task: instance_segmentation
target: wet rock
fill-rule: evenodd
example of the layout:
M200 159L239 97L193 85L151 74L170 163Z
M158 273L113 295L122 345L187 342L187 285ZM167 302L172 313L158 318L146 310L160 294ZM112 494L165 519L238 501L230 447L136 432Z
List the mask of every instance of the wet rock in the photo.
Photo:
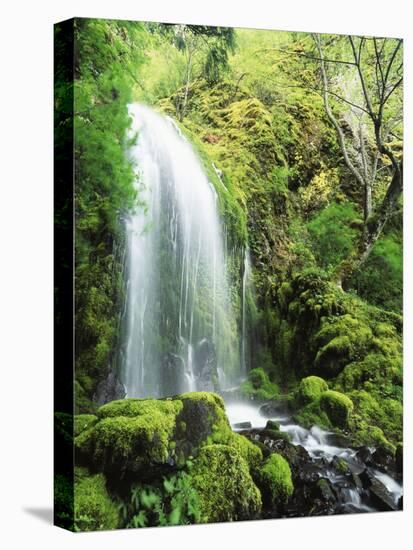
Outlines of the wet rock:
M307 485L310 484L315 484L321 478L323 474L323 470L316 464L312 463L304 464L304 467L299 470L298 474L298 478L302 483Z
M259 410L260 414L265 417L278 416L287 416L291 413L288 402L282 401L272 401L262 405Z
M389 473L394 473L396 470L396 463L394 458L392 454L388 451L384 449L379 447L373 452L371 456L367 459L366 464L375 468L381 470L385 471Z
M272 420L268 420L266 424L266 429L273 430L278 432L280 428L279 424L276 422Z
M403 496L401 496L400 498L399 496L398 503L398 508L399 510L403 510Z
M245 430L253 428L251 422L237 422L239 423L234 423L233 426L234 429L238 429Z
M314 488L314 496L320 500L325 503L336 503L337 499L331 483L328 479L322 478L317 481L317 482Z
M100 382L98 385L96 393L94 397L94 401L99 405L103 405L109 402L116 400L123 399L126 395L126 391L125 387L118 378L115 372L111 370L108 375L107 378Z
M332 446L346 448L351 447L351 443L352 443L351 439L345 435L341 433L329 433L327 437L327 443Z
M366 446L363 446L358 449L355 458L364 463L371 459L372 454L372 450L371 448Z
M354 484L357 490L360 491L363 489L363 484L358 474L352 472L351 477Z
M294 445L283 439L279 439L274 446L274 450L280 454L288 461L290 465L293 470L293 474L303 466L304 464L313 462L308 452L305 448L300 445Z
M397 445L395 459L396 471L399 476L401 476L403 472L403 446L404 445L401 444Z
M371 502L375 508L380 511L394 511L398 509L398 507L391 494L383 483L377 479L369 469L367 469L359 476L365 490L368 490Z
M162 360L162 392L164 396L173 395L177 395L185 391L185 364L183 359L177 355L172 353L167 353Z
M198 389L201 391L219 391L218 384L217 359L215 347L213 343L207 339L203 339L196 346L194 354L194 373L198 383Z

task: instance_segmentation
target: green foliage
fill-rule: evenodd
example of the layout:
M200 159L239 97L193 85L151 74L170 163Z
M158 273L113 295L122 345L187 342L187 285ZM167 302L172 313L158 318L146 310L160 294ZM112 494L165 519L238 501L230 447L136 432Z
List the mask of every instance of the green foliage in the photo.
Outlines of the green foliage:
M107 530L116 529L119 525L119 518L117 506L111 499L107 491L105 478L103 474L98 474L91 476L85 476L82 472L81 476L77 476L75 485L74 516L75 520L74 525L74 531L86 531Z
M269 380L267 373L261 368L255 368L248 372L248 379L241 384L241 391L250 398L262 401L274 399L279 395L280 391L277 385Z
M207 445L201 449L198 457L194 462L191 471L191 485L198 492L201 522L234 521L234 520L251 519L257 517L261 509L261 496L250 475L247 464L237 451L237 450L226 445Z
M54 515L55 523L59 526L70 530L74 530L73 520L74 514L74 492L73 473L69 474L55 474L54 479Z
M191 477L185 472L180 472L175 475L163 479L162 484L152 485L138 484L131 487L129 501L123 501L120 506L120 510L123 526L130 528L157 526L166 526L190 524L199 522L200 518L198 495L191 485Z
M403 426L402 419L403 410L401 402L391 398L377 400L369 393L364 390L355 390L349 393L349 395L354 403L353 428L356 438L366 444L377 445L388 449L394 452L396 443L402 439Z
M260 469L257 476L257 482L262 494L264 504L271 507L286 504L293 493L294 489L291 474L291 470L287 461L280 455L273 452Z
M350 287L357 289L358 294L366 300L375 305L400 313L402 310L402 302L403 294L402 290L403 278L403 247L399 233L394 231L379 240L375 244L369 257L363 266L354 276L350 283Z
M297 390L297 400L300 404L304 405L312 402L316 400L320 397L322 393L328 390L328 384L322 378L315 376L309 376L301 380Z
M343 259L347 258L354 249L359 232L358 227L360 223L356 212L352 203L345 203L341 204L333 203L325 208L310 221L307 226L313 245L314 254L320 266L325 269L332 271Z
M319 398L304 406L295 412L293 416L295 421L305 428L309 429L313 426L318 426L327 430L333 427L329 417L325 411L321 409L320 404L320 400Z
M187 459L198 451L199 446L206 443L210 437L215 442L228 442L241 450L244 456L251 462L259 451L250 442L240 443L232 432L226 416L222 399L217 395L205 392L195 392L180 395L174 398L156 399L126 399L112 402L99 408L97 414L99 421L90 428L80 433L75 440L76 447L85 460L105 471L121 477L126 472L142 472L154 463L167 469L172 464L183 465Z
M127 108L132 96L133 74L144 61L142 48L146 39L141 24L118 21L90 19L75 19L74 28L75 35L74 130L76 184L75 188L76 304L76 363L77 393L81 394L82 406L76 408L81 412L87 412L87 401L84 397L91 399L98 383L106 374L117 344L119 307L122 299L121 256L113 255L114 243L122 244L120 213L133 206L136 199L133 169L125 154L129 141L127 133L130 123Z
M89 414L82 414L80 415L74 416L74 437L77 437L81 433L86 430L91 428L97 423L98 419L95 415Z
M327 390L320 395L320 406L321 410L325 411L334 427L344 428L348 426L350 417L353 410L353 403L349 397L339 392L331 390Z
M347 363L362 358L370 346L373 336L372 329L362 320L349 314L338 317L325 318L320 329L315 336L315 344L318 350L315 360L315 364L318 370L327 377L335 376Z

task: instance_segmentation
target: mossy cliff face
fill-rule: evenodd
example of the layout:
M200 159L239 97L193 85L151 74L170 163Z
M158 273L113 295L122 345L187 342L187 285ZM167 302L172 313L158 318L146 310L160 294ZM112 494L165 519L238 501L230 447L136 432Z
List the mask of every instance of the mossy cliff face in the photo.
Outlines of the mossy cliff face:
M279 363L294 373L296 380L304 377L298 387L295 400L297 411L296 418L306 425L316 424L329 428L333 427L349 429L360 443L370 444L374 441L390 448L402 438L401 412L402 382L402 349L401 318L396 314L384 311L367 304L354 295L345 293L334 286L325 275L313 269L294 276L289 283L282 283L276 292L276 306L279 312L281 333L277 352ZM334 400L322 399L322 389L328 396L326 382L329 387L351 401L354 406L347 405L342 416L334 413Z
M159 499L165 498L177 508L185 508L187 515L171 511L170 521L179 522L187 517L196 522L230 521L260 517L263 487L272 498L266 499L266 506L282 505L292 489L291 479L288 475L288 464L279 464L276 460L264 464L262 450L247 438L232 431L227 419L222 399L217 394L200 392L184 394L173 398L159 399L128 399L112 402L99 408L96 415L81 415L75 417L76 435L76 461L79 466L75 480L75 529L110 529L120 525L148 525L149 517L155 525L163 516L156 507ZM127 501L135 486L140 487L138 500ZM190 509L182 503L179 490L192 502ZM143 507L138 514L134 502L139 502ZM126 519L118 515L126 510Z

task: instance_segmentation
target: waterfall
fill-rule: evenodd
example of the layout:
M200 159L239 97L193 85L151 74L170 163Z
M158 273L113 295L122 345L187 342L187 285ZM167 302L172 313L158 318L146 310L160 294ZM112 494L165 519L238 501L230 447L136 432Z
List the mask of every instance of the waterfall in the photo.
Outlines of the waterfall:
M244 377L247 373L248 369L247 352L247 340L248 336L247 323L247 292L249 287L251 272L250 252L248 246L245 248L242 283L242 314L241 321L242 325L241 338L241 372Z
M230 384L239 374L239 347L236 318L233 314L230 295L230 282L227 272L218 197L214 187L208 179L194 150L173 121L142 105L130 105L132 132L137 134L136 143L131 147L130 157L135 169L138 206L126 218L127 255L125 268L126 286L122 378L129 397L153 396L157 397L192 390L217 389L219 371Z

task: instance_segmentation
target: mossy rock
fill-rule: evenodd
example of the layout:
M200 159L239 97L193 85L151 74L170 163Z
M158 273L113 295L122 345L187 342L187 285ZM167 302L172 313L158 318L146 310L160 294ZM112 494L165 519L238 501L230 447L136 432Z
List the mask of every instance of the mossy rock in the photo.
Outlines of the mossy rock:
M402 356L398 354L391 356L380 353L370 353L361 361L354 362L347 365L339 375L336 380L337 387L341 387L344 391L359 390L365 390L380 398L387 397L394 397L401 400L402 382Z
M353 361L364 358L368 351L373 338L373 334L371 329L363 320L356 318L349 314L333 318L326 318L315 337L315 344L318 350L314 363L318 371L328 378L335 376L340 373L344 366Z
M118 506L111 499L106 488L106 481L103 474L98 474L91 476L86 476L82 473L76 480L74 494L74 514L75 520L74 527L76 531L91 531L116 529L119 525Z
M223 401L218 395L206 392L193 392L171 398L159 399L126 399L112 402L99 408L97 414L98 420L92 427L81 432L75 439L76 446L82 457L100 471L109 472L122 476L126 472L148 472L151 466L170 468L184 465L187 458L196 454L200 446L213 436L217 442L230 439L233 435L225 413Z
M309 376L302 379L297 390L297 399L298 403L304 405L312 402L316 400L320 397L323 392L328 390L328 386L327 382L323 379L317 376Z
M352 428L355 438L362 444L384 447L393 453L395 450L395 445L402 439L403 433L403 408L401 403L397 400L389 398L375 398L373 394L364 390L354 390L348 394L354 404L354 411L352 415Z
M276 383L271 382L266 372L261 368L256 368L249 371L247 380L242 383L241 388L241 392L249 398L260 401L267 401L272 399L276 399L279 395L280 391Z
M261 508L261 495L253 481L249 472L247 463L236 449L227 445L218 445L207 445L201 449L199 455L194 462L190 472L191 478L191 485L198 494L199 507L201 515L201 522L216 522L242 520L258 518Z
M320 397L320 408L326 413L332 424L334 426L341 428L346 428L349 423L350 416L353 410L353 403L349 397L339 392L331 390L326 390Z
M294 413L293 417L296 422L302 426L308 429L315 425L325 429L330 429L333 427L329 417L325 411L321 409L320 404L320 399L318 399L310 403L309 403Z
M279 454L273 452L269 457L259 471L257 476L256 481L262 493L263 501L267 506L272 507L286 504L293 493L294 489L290 467L287 461Z

